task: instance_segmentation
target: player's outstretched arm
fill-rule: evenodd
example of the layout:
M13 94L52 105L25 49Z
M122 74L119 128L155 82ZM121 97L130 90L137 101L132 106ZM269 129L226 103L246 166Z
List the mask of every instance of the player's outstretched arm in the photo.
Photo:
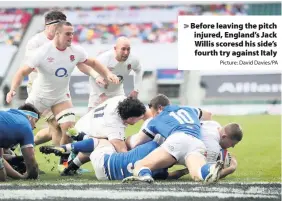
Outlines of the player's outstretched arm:
M0 148L0 181L6 181L6 173L4 163L5 160L3 158L3 148Z
M139 145L143 144L152 140L153 140L153 138L148 136L149 135L146 135L141 129L138 133L128 137L126 140L126 144L129 150L130 150L138 146Z
M94 78L95 80L100 74L96 72L93 68L83 63L79 63L77 66L80 71L85 74Z
M109 81L115 84L119 84L119 78L110 71L107 67L103 65L96 59L92 58L89 58L83 63L91 67L98 73L101 75ZM79 63L77 64L78 68L81 66L81 63Z
M7 95L6 98L7 103L10 103L15 95L16 95L16 90L20 85L25 76L29 75L33 70L34 69L27 66L24 66L22 67L18 70L13 78L10 91Z
M34 149L33 147L26 147L21 149L22 151L22 152L26 166L27 171L26 178L27 179L37 179L38 177L38 165L35 158Z
M129 96L134 97L132 98L137 98L139 91L139 90L141 87L143 72L139 61L136 61L139 63L136 65L137 66L131 69L135 72L134 87L133 91L131 91Z
M152 119L152 115L151 110L146 110L145 117L147 112L147 118L144 122L138 133L135 134L131 136L126 139L126 144L129 150L134 148L139 145L143 144L152 140L155 138L155 135L146 130L148 124Z
M235 172L237 168L237 161L235 157L233 155L231 158L230 166L226 168L223 169L220 174L220 179L225 177Z
M15 170L13 168L4 158L4 164L7 176L13 179L24 179L24 176Z

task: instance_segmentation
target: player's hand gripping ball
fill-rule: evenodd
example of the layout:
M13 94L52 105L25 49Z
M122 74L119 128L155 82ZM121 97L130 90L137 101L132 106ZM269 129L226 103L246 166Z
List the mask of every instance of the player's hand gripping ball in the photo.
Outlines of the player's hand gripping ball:
M224 168L230 167L231 159L231 155L228 151L227 149L221 149L220 153L218 157L218 160L220 160L224 162Z

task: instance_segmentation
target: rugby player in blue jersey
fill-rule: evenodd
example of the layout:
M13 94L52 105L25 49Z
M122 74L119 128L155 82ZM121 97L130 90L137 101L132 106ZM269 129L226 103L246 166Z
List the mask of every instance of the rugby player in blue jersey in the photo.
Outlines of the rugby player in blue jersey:
M34 136L32 131L35 127L35 125L39 118L39 112L33 105L29 104L25 104L17 109L11 109L7 111L0 111L0 173L0 180L5 181L7 176L16 179L38 179L38 165L35 158L34 151ZM26 167L26 171L23 175L13 169L3 158L3 148L10 148L17 144L20 144L21 150L24 160Z
M134 172L134 176L127 177L123 182L141 181L151 183L154 181L153 176L153 172L156 170L168 167L176 163L184 165L189 169L189 172L193 180L198 181L203 181L206 183L216 182L219 178L223 165L222 161L219 161L215 164L207 164L205 155L206 153L206 148L204 144L201 140L200 124L200 120L211 120L211 114L198 108L186 107L182 107L175 105L171 105L169 99L163 95L159 95L152 99L150 104L152 113L154 118L149 122L147 126L140 135L140 144L142 144L146 141L151 141L158 133L165 139L164 143L149 154L144 158L135 164Z

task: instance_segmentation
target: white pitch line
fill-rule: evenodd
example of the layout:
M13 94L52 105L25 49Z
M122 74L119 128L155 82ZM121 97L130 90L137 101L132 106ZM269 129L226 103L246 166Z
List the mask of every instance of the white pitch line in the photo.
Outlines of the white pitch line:
M92 189L90 190L28 190L30 191L24 190L0 190L0 200L5 199L30 199L35 200L42 199L47 200L45 199L64 198L91 198L115 199L119 200L124 199L130 200L137 199L153 199L165 197L179 197L177 198L186 197L209 198L213 197L221 199L228 198L266 198L264 199L276 198L276 199L280 196L270 195L257 195L241 193L235 193L237 194L229 193L221 193L213 192L215 193L195 192L179 192L175 193L169 192L152 192L148 193L147 191L131 192L126 191L106 190L96 190Z
M1 183L1 186L22 186L20 187L28 186L26 187L35 186L55 186L53 187L60 186L70 186L68 185L79 186L98 185L107 185L111 186L122 185L127 185L117 181L105 181L107 182L100 181L96 181L98 182L84 183L72 183L68 182L60 183L52 183L42 182L27 183L29 184L23 183ZM220 182L217 184L222 185L226 185L224 184L231 185L259 185L280 184L281 186L281 182L250 182L246 183L234 182ZM202 183L192 182L185 182L179 181L181 182L156 182L152 185L198 185L198 187ZM207 185L210 187L213 185L211 184L212 185ZM203 184L202 184L204 186L207 186Z

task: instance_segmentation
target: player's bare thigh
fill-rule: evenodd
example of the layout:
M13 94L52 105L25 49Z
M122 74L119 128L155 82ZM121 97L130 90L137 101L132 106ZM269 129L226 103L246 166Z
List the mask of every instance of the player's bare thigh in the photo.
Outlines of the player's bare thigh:
M71 138L66 135L67 130L73 127L74 127L75 121L75 115L73 110L73 106L71 100L66 100L56 104L51 107L52 111L55 116L57 121L61 128L62 132L62 137L60 143L61 144L66 144L70 142L71 142Z
M61 112L67 109L73 108L73 105L71 101L69 100L65 100L67 101L64 101L52 106L51 108L53 113L55 116L59 114Z

